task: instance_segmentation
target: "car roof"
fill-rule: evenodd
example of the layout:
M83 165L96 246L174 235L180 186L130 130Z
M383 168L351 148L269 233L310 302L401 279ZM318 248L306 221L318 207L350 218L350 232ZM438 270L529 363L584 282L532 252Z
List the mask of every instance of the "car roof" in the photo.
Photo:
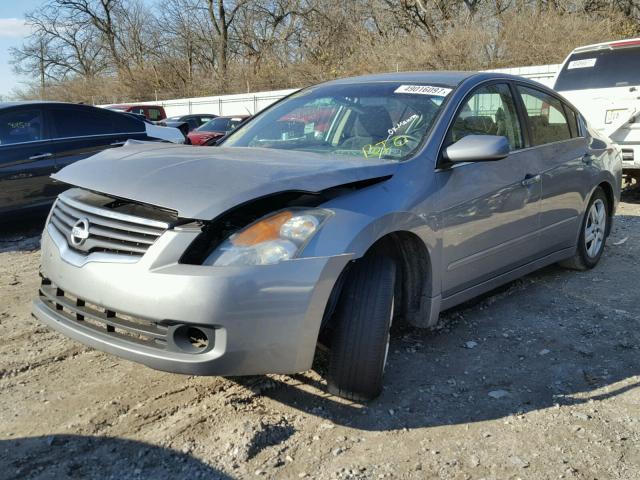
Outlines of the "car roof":
M431 83L449 86L453 87L458 85L463 81L479 72L455 71L414 71L412 72L396 72L366 75L339 79L327 82L321 85L333 85L363 83L388 82L410 82Z
M159 104L151 104L153 105L145 104L113 104L106 107L110 107L112 108L121 107L128 107L126 108L133 107L146 107L159 108L163 108L163 106Z
M597 50L610 49L613 47L636 47L640 45L640 37L605 42L595 44L587 45L576 48L571 53L576 53L592 51Z
M84 106L88 106L92 107L92 105L83 104L67 102L51 101L45 101L36 100L32 101L18 101L4 102L0 102L0 109L5 108L27 105L35 106L48 105L63 105Z

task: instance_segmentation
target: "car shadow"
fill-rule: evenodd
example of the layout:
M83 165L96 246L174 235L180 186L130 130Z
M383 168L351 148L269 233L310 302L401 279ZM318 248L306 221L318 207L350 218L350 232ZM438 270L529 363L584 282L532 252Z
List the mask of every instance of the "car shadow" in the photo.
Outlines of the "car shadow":
M137 441L108 437L68 435L45 436L0 440L0 464L2 468L2 478L8 480L25 480L29 479L54 480L65 478L100 479L112 478L116 479L139 478L157 479L168 478L201 478L221 480L234 478L217 470L187 454Z
M39 214L32 214L21 219L0 221L0 253L4 252L21 251L31 251L40 248L40 238L47 215L45 212Z
M275 401L339 425L370 431L377 431L481 422L564 405L579 405L617 396L640 385L635 379L639 374L640 308L634 300L634 285L623 280L633 275L638 262L629 262L628 244L613 246L613 237L599 266L588 272L567 271L557 266L550 266L446 312L436 330L421 330L403 326L395 329L385 376L385 387L381 396L368 404L353 403L327 393L323 378L327 368L326 353L316 355L315 372L269 378L277 385L259 394ZM640 217L626 216L623 222L636 224L635 230L640 231Z

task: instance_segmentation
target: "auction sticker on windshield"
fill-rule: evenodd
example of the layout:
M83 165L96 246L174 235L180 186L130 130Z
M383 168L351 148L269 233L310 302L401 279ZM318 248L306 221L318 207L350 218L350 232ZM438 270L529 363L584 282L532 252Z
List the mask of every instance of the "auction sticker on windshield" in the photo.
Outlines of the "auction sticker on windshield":
M569 62L567 69L571 69L588 68L594 67L596 63L597 58L590 58L586 59L576 60Z
M420 85L400 85L393 93L418 94L446 97L453 89L447 88L434 86Z

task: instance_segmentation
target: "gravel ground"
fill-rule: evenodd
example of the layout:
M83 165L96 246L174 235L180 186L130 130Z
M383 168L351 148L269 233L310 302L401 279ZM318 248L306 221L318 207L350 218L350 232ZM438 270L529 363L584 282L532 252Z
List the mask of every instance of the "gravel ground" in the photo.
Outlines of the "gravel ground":
M321 374L327 363L320 357L314 370L296 375L235 378L193 377L163 373L86 348L46 328L30 316L30 301L38 289L39 223L0 226L0 479L304 478L589 479L640 479L640 308L637 271L640 255L640 191L626 193L600 266L589 272L570 272L554 266L532 274L482 298L447 313L433 332L399 327L393 336L384 394L369 405L353 404L327 394Z

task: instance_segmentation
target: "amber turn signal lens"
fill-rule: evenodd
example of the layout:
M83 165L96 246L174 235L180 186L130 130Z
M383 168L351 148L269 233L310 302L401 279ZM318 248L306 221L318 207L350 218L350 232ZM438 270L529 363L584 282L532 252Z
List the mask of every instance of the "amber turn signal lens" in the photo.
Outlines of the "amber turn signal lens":
M280 238L280 229L283 224L293 217L293 213L289 211L282 212L270 217L255 224L235 236L230 239L232 244L238 246L252 246L263 242Z

